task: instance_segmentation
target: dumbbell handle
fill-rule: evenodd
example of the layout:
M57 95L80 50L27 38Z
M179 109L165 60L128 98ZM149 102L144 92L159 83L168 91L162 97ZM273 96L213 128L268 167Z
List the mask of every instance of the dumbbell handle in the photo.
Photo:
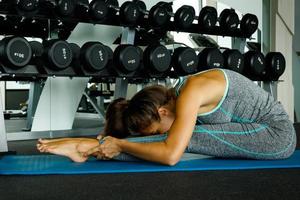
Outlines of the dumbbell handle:
M113 9L117 11L120 11L120 7L115 6L110 4L108 4L108 8Z

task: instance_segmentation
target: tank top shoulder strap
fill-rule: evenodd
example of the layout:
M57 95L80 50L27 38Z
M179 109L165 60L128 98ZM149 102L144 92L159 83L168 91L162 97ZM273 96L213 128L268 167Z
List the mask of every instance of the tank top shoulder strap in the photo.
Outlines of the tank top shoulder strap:
M176 83L174 87L176 96L179 96L180 90L182 86L183 86L186 81L187 77L185 76L183 77L181 77L179 78L177 83Z

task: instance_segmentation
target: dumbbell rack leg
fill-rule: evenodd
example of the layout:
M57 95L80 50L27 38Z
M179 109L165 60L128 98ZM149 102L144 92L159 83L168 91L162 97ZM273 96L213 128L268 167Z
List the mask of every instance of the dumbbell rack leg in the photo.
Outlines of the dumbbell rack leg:
M105 118L105 108L104 103L105 97L103 96L98 96L100 97L96 98L97 104L99 107L99 108L103 110L103 113L101 117L104 118ZM101 88L101 84L103 83L98 83L98 88Z
M39 82L32 82L30 83L29 98L28 103L27 118L27 122L26 127L22 130L30 131L32 126L33 118L35 114L36 109L43 89L43 83Z
M128 86L128 80L123 78L116 78L115 88L114 99L120 98L121 97L126 98ZM135 30L133 29L127 28L123 28L121 42L121 44L134 44L135 32Z
M104 107L102 107L98 106L97 100L93 98L92 98L88 95L86 91L88 89L86 89L83 94L90 102L91 103L93 107L99 115L101 117L105 116L105 114Z
M246 39L244 38L238 38L232 37L232 49L237 49L243 54L245 50L246 43Z
M2 104L2 100L0 98L0 154L1 152L5 153L3 152L8 152L8 148L7 139L6 130L4 120L3 108Z

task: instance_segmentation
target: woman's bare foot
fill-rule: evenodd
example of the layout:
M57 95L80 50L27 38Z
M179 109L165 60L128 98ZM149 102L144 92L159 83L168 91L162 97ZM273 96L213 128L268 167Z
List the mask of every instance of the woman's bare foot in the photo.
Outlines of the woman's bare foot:
M63 138L65 139L44 140L39 140L39 142L37 145L37 149L41 152L46 152L58 155L60 155L68 157L75 162L84 162L89 158L85 157L81 154L89 149L94 147L98 145L98 140L94 139L82 138Z
M65 138L51 139L44 139L40 138L39 140L38 138L38 142L41 144L45 144L51 142L55 142L68 140L72 139L70 140L80 140L85 138Z

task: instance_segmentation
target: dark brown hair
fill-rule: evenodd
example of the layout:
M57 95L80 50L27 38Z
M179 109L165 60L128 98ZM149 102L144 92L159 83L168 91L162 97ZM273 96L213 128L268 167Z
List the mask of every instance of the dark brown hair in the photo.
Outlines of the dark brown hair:
M104 135L108 136L112 136L118 138L124 138L130 135L139 135L140 131L150 126L154 122L160 122L160 117L158 112L158 108L162 106L167 106L170 102L176 98L174 88L169 89L163 86L156 85L154 86L150 86L143 89L139 92L135 94L131 100L129 101L123 98L115 99L108 107L106 113L106 120L104 130Z
M154 122L160 122L160 117L158 112L158 108L162 106L167 106L170 102L176 98L174 88L169 89L163 86L159 85L153 85L155 86L150 86L143 89L139 92L133 96L129 103L127 108L124 111L124 122L129 132L134 133L138 133L142 130L150 126Z
M107 107L105 119L106 120L104 130L104 135L108 136L112 136L118 138L124 138L130 135L130 134L124 123L124 111L128 106L128 102L126 99L122 98L118 98L109 104L109 106Z

